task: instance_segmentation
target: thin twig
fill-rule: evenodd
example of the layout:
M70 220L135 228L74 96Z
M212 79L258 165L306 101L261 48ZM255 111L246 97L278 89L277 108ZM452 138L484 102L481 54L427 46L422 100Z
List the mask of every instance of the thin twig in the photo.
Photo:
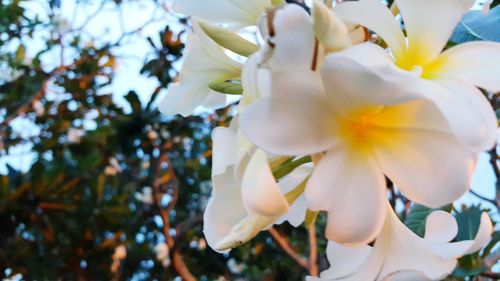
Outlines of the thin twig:
M487 198L475 192L474 190L470 189L469 192L480 199L488 202L494 205L498 208L499 206L497 201L496 200Z
M169 212L174 208L178 198L178 185L176 176L170 161L167 155L167 151L163 150L158 160L157 158L156 174L152 184L153 188L153 197L155 204L158 208L163 222L163 232L168 246L172 251L171 256L172 264L175 270L184 281L196 281L196 279L189 269L184 261L176 242L170 233L170 225ZM173 183L173 189L172 200L166 208L162 208L160 196L162 183L160 179L163 172L161 164L165 162L168 163L168 172L170 175L170 182Z
M318 276L319 271L317 263L318 253L317 247L316 228L314 223L308 227L309 241L309 271L310 275L314 276Z
M308 261L304 258L300 256L298 252L291 246L288 240L284 237L273 227L271 227L268 231L276 242L285 253L294 260L297 264L303 268L308 271L310 270Z

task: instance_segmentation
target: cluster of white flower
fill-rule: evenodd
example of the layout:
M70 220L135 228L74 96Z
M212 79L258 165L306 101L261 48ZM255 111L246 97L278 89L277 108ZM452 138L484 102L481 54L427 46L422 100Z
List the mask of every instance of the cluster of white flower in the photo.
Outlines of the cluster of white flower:
M404 33L396 16L379 0L346 1L332 7L332 1L314 1L308 8L278 0L174 0L174 11L191 16L192 29L188 33L184 62L178 85L171 86L159 109L166 114L190 115L199 106L214 108L225 106L227 94L241 95L237 115L229 128L216 128L213 133L213 192L204 216L204 231L209 246L222 253L247 241L271 225L287 220L294 226L313 223L317 211L329 212L325 236L330 240L327 251L332 268L320 274L323 280L437 280L451 273L459 257L480 250L490 239L492 224L487 214L483 214L479 230L474 240L449 243L457 235L457 223L449 213L437 211L428 216L425 237L421 238L412 232L401 222L388 203L385 177L389 178L407 198L414 202L436 208L454 202L469 189L479 153L494 146L498 121L489 102L477 87L494 92L500 91L500 44L491 42L467 43L443 50L460 18L474 5L474 0L394 0L406 28ZM365 26L385 42L384 47L369 41L369 36L360 35L358 25ZM241 34L255 29L259 40L247 41Z

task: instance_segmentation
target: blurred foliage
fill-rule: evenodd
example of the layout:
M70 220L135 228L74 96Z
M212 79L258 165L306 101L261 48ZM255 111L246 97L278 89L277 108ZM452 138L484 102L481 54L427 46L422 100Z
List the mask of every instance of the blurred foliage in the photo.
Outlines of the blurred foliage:
M160 215L168 210L168 233L175 242L169 253L172 263L177 252L195 277L200 280L302 280L308 272L293 261L265 231L255 239L226 255L218 254L206 246L202 232L203 211L211 192L210 174L211 160L211 130L216 126L228 126L233 112L231 106L211 114L206 113L186 118L164 116L159 113L155 106L160 95L178 76L178 65L184 46L182 32L172 26L186 28L186 18L181 18L159 31L157 37L142 38L153 48L139 73L154 78L159 85L143 103L133 88L128 93L110 92L117 64L116 49L126 44L124 39L103 44L81 39L82 27L61 32L61 23L57 17L62 1L46 0L49 21L43 20L25 10L23 0L0 0L0 106L0 157L12 156L16 147L28 148L32 159L24 172L7 165L8 173L0 176L0 278L21 274L24 280L173 280L180 275L172 264L164 264L156 258L155 247L168 240L164 232L165 220ZM308 232L304 227L295 228L285 224L275 228L301 256L307 256L309 251ZM462 260L455 276L462 278L484 273L484 260L499 240L498 233L481 256L477 255ZM325 256L326 241L323 234L325 215L320 213L317 232L320 270L328 267ZM414 206L407 219L413 221L414 231L422 235L421 226L429 211L421 208L423 215L415 211L420 206ZM25 53L35 34L45 34L43 48L31 58ZM74 54L73 59L47 63L46 55L65 51ZM473 208L458 215L459 223L476 222L477 215ZM126 256L119 260L117 269L113 267L113 256L118 246L126 246ZM137 194L152 188L157 203L141 200ZM27 129L16 127L14 123L21 120L30 124ZM125 104L116 104L114 97L124 95ZM126 1L109 0L117 9Z

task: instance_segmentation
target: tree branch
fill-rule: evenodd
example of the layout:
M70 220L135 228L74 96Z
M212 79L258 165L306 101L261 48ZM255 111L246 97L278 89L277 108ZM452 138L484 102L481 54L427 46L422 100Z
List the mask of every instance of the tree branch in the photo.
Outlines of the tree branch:
M314 276L318 276L319 271L318 270L317 260L318 256L317 244L316 229L314 222L313 224L312 224L308 227L309 241L309 248L310 246L309 255L309 271L310 275Z
M274 227L271 227L268 231L276 242L285 253L294 260L297 264L303 268L308 271L310 270L308 261L304 258L300 256L296 250L291 246L287 238L283 237Z

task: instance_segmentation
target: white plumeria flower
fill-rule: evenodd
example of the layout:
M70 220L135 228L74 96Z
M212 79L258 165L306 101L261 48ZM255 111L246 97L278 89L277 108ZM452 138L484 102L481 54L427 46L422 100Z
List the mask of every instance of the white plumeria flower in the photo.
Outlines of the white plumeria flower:
M202 106L211 109L223 107L226 105L226 96L210 89L209 85L213 83L222 82L227 80L240 79L242 64L233 60L226 55L223 49L210 39L200 27L196 20L193 20L193 30L188 31L186 47L184 54L182 69L179 78L180 83L169 86L167 94L159 104L159 110L165 114L171 115L176 114L180 114L184 116L190 115L198 106Z
M327 255L330 262L331 268L321 273L320 278L309 277L307 281L328 280L338 280L347 281L370 280L402 281L417 280L421 281L428 280L442 280L452 272L456 266L458 258L478 251L490 241L493 228L491 221L487 213L482 214L479 229L474 240L469 240L449 243L456 237L458 230L457 222L454 217L445 211L434 211L427 218L424 238L420 237L407 228L399 219L387 202L387 216L384 226L373 247L367 245L351 248L343 246L334 242L329 242L327 249Z
M241 149L247 151L246 145L240 148L238 144L237 136L231 129L219 127L213 131L213 166L212 173L213 187L212 196L206 208L204 216L204 232L207 242L214 250L223 252L248 241L254 237L261 231L275 223L287 220L296 227L304 220L307 207L304 196L299 196L290 207L284 194L293 190L303 182L310 173L310 168L300 167L277 183L268 164L268 158L263 151L254 149L247 163L237 150ZM237 168L244 171L241 181L237 175Z
M173 10L178 13L194 16L214 23L229 24L238 27L240 27L256 25L260 17L267 9L277 4L283 3L285 1L267 0L173 0Z
M377 33L389 46L390 54L382 50L378 45L366 43L347 50L344 54L368 67L380 69L379 73L388 77L404 79L404 76L417 76L422 79L408 86L419 91L427 99L433 102L444 115L452 130L465 145L477 152L489 149L495 145L497 120L489 102L475 86L494 92L500 91L500 44L492 42L475 42L465 43L442 52L452 33L461 18L474 4L475 0L395 0L403 19L408 37L405 37L397 21L387 7L378 0L362 0L354 2L344 2L335 7L335 11L344 21L363 25Z
M455 200L467 191L476 162L476 155L464 147L450 131L448 124L439 110L417 91L410 91L407 86L419 81L418 77L408 76L385 77L344 56L348 50L328 56L320 73L310 71L313 49L312 25L307 13L290 5L275 17L272 57L265 60L272 72L271 95L260 99L247 107L240 117L241 129L250 141L269 153L280 155L300 155L315 154L328 151L313 173L305 192L311 210L325 210L329 212L326 236L331 240L346 244L364 244L374 239L382 228L385 215L386 188L384 175L389 176L407 197L416 202L433 207L439 207ZM303 43L297 44L284 44L292 40ZM444 164L441 159L448 159ZM294 24L301 25L297 29Z

